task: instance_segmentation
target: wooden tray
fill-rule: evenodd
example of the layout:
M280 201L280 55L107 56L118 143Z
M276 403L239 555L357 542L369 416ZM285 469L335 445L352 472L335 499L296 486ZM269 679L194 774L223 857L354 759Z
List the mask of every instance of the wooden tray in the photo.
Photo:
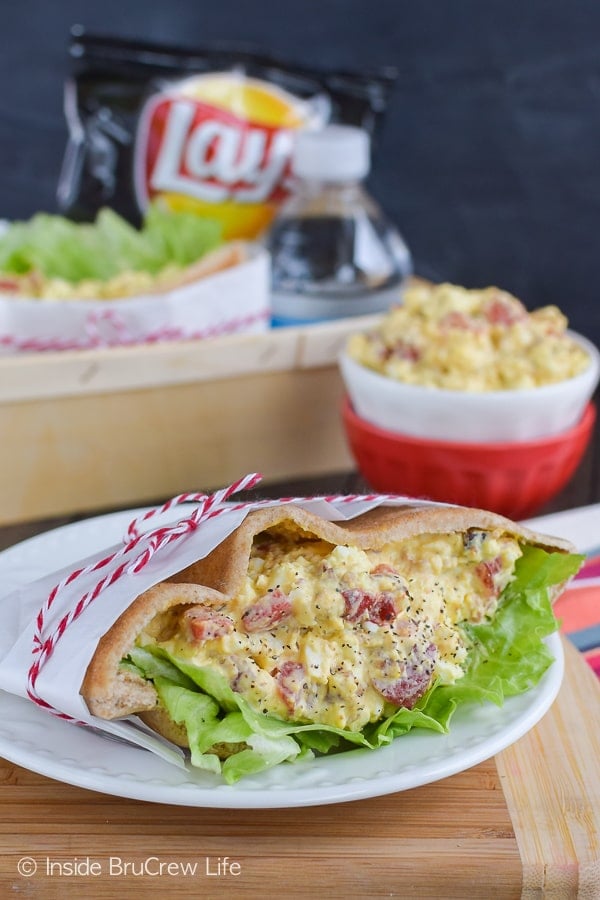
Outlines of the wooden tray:
M0 894L43 898L139 896L223 898L341 897L452 898L600 898L600 685L577 652L565 640L566 677L554 706L529 734L491 760L443 781L394 795L336 805L285 810L213 810L157 805L111 797L55 782L6 762L0 764L2 811L0 854ZM26 869L38 866L35 875L19 875L19 864ZM78 865L80 875L67 874Z
M274 329L261 334L235 335L210 340L0 357L0 427L3 465L0 470L0 525L112 508L140 505L183 492L222 486L253 470L264 473L265 483L351 471L353 465L342 428L340 409L344 389L337 365L338 354L350 333L368 328L378 317L359 317L310 326Z

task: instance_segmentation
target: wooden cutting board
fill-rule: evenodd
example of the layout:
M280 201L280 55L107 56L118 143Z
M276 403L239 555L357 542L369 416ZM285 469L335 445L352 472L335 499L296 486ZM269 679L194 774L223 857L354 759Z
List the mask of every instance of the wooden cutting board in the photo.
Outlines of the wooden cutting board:
M116 798L53 781L0 760L0 896L104 898L121 896L231 898L399 897L444 900L472 898L600 898L600 687L592 672L571 645L565 641L566 677L554 706L530 733L498 756L465 772L424 787L364 801L287 810L217 810L158 805Z

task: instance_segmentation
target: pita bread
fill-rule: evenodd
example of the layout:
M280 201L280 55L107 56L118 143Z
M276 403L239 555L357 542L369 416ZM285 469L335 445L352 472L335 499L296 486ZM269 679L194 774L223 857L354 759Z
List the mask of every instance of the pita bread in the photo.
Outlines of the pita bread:
M234 241L223 245L207 253L199 260L189 265L180 271L158 279L157 283L151 293L160 293L182 287L240 264L248 259L247 247L240 241Z
M251 511L240 526L206 557L163 583L154 586L137 598L100 640L82 683L81 693L93 715L109 719L137 713L155 730L181 746L187 746L185 729L175 724L159 704L157 694L151 684L120 666L120 662L134 646L137 636L161 613L173 607L200 604L219 608L237 593L245 579L254 537L267 530L278 529L321 539L335 545L350 545L371 551L416 535L460 533L470 530L499 530L524 542L551 551L574 552L570 542L536 533L501 516L481 510L458 507L379 507L346 522L329 522L294 505L281 505Z
M200 259L180 269L170 266L153 276L146 272L121 272L104 281L90 281L86 288L85 297L90 300L90 285L96 284L99 299L116 300L150 294L157 295L173 291L239 265L249 259L248 245L241 241L231 241L205 253ZM48 279L35 270L19 275L0 275L0 295L7 294L28 297L46 297ZM51 297L56 300L77 298L77 283L60 287L53 283Z

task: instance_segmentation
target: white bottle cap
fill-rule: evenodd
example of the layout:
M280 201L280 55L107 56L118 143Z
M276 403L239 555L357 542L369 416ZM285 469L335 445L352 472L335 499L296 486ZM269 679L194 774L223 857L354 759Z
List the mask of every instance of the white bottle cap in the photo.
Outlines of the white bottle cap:
M357 127L345 125L329 125L319 130L300 131L295 138L291 164L293 173L301 178L335 182L363 179L370 171L370 138L366 131Z

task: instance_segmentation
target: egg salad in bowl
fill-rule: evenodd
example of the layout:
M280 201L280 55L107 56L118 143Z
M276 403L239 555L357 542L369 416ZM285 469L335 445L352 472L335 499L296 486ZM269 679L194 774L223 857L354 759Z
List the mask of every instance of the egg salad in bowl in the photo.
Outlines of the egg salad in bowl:
M367 422L396 433L439 441L490 443L535 440L565 432L580 421L598 383L600 372L600 352L588 339L567 329L567 317L555 306L548 306L529 312L517 297L497 288L471 289L449 284L433 285L417 282L406 290L403 304L390 310L371 330L351 335L338 361L355 413Z
M555 306L548 306L529 312L518 298L498 288L470 289L446 283L438 285L417 284L406 290L403 305L392 308L376 330L369 333L352 335L348 345L348 353L353 359L376 372L407 383L470 392L524 389L542 386L576 377L590 365L589 352L567 333L567 317Z
M537 683L552 661L542 638L557 628L550 601L582 563L568 543L538 535L494 514L454 507L381 507L343 523L325 521L294 505L253 511L209 556L139 596L100 640L80 691L93 715L109 719L137 713L149 727L190 751L192 765L222 774L227 783L280 763L360 747L375 749L416 727L444 732L458 703L491 700L501 706L506 696L525 691Z

